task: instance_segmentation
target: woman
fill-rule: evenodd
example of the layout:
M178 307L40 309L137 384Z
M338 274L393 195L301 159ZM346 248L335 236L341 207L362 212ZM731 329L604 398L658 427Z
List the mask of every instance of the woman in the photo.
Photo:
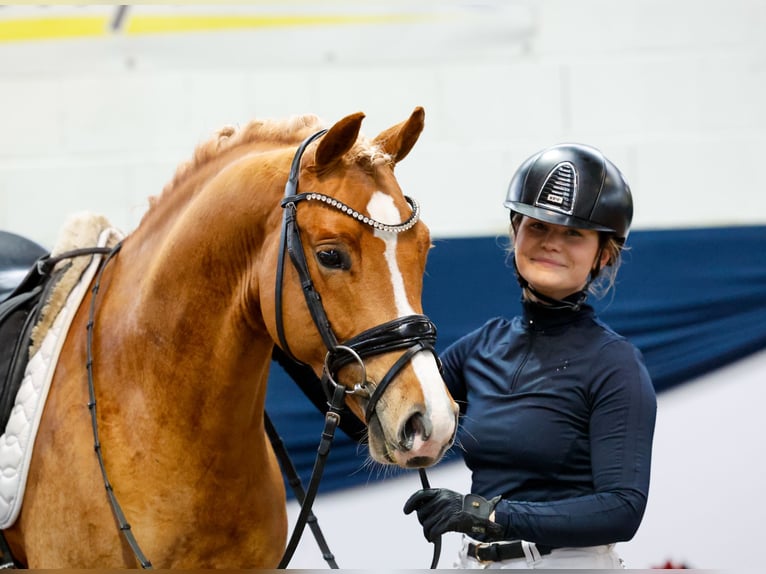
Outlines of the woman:
M656 406L655 392L639 350L598 319L586 300L589 291L612 287L632 218L632 198L628 184L617 167L591 146L562 143L535 154L518 169L511 182L505 204L510 210L512 247L517 278L522 288L523 314L513 319L494 318L448 347L441 357L447 384L461 407L461 444L465 461L472 472L471 494L465 495L446 489L419 490L405 503L405 514L415 511L429 541L448 531L464 532L458 568L623 568L613 544L631 539L639 527L647 501Z

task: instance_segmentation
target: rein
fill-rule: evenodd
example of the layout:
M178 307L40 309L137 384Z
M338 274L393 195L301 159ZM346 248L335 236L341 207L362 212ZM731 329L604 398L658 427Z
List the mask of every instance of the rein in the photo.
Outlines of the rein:
M98 430L93 371L93 333L95 322L95 311L96 297L100 288L101 279L106 266L121 248L123 242L119 242L113 247L91 247L76 249L53 256L48 255L39 259L36 264L38 273L45 275L49 274L59 262L77 257L91 255L107 255L100 265L92 290L87 328L86 362L89 396L88 408L90 412L94 443L94 447L107 494L120 530L143 569L152 569L151 563L146 559L137 542L126 519L107 476L101 449Z
M90 305L87 327L87 347L86 345L89 400L88 407L90 412L95 450L108 498L120 530L125 538L139 563L143 569L153 569L152 564L144 555L133 534L131 528L117 499L107 475L103 458L99 436L97 418L97 403L95 397L92 344L95 321L96 298L99 291L103 273L107 265L123 246L121 241L110 250L99 268L98 274L91 290L92 295Z
M301 501L301 510L290 540L278 568L286 568L294 553L307 522L335 431L339 423L345 395L355 395L367 400L365 411L365 421L369 426L379 400L390 384L419 351L430 351L439 363L435 349L436 327L426 316L417 314L401 317L369 329L339 344L310 275L297 221L297 206L303 201L319 201L374 229L394 233L400 233L411 229L419 219L419 205L411 198L404 196L412 210L410 217L402 223L392 225L379 222L358 212L338 200L319 193L298 193L298 187L301 157L309 145L328 131L322 130L306 138L298 147L293 158L281 205L284 209L277 266L275 300L277 334L280 348L293 361L302 364L291 352L284 331L282 292L286 252L288 254L299 279L310 314L327 350L322 376L322 385L329 402L322 438L306 495ZM363 358L402 349L406 349L377 385L367 380ZM359 380L351 389L335 381L340 368L355 362L362 372ZM432 568L437 567L440 544L437 540ZM428 484L424 469L420 469L421 483Z

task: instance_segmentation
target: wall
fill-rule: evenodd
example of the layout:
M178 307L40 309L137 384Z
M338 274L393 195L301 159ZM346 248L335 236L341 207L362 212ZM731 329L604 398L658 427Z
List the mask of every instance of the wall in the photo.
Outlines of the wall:
M360 109L368 114L363 131L369 136L405 118L417 104L426 107L426 130L412 154L397 168L405 191L418 199L435 237L503 234L508 220L501 204L511 172L527 155L557 140L580 140L599 146L625 171L636 196L636 229L766 223L766 196L759 170L766 147L766 4L757 0L537 0L388 2L262 2L248 6L132 6L115 33L116 6L0 6L0 226L51 247L67 215L83 209L103 213L126 232L137 225L151 195L157 194L197 144L225 124L242 124L255 117L279 117L312 111L330 122ZM671 558L704 568L744 568L756 563L760 528L755 521L766 509L759 494L764 475L762 452L763 356L759 356L661 396L651 503L639 536L622 550L630 565L644 568ZM343 567L426 568L431 555L412 517L404 519L398 509L418 483L414 474L353 493L334 494L318 500L318 514ZM451 467L432 471L432 483L466 489L468 477ZM293 566L323 567L307 536ZM70 23L58 38L43 26L46 18ZM187 32L171 27L183 16ZM450 565L447 542L441 565Z
M602 148L626 173L637 197L636 228L763 223L766 213L755 170L766 144L766 110L762 105L766 81L763 29L766 7L756 0L716 1L673 0L665 1L545 0L541 1L420 2L416 11L406 2L332 2L323 10L299 2L261 3L222 11L241 15L240 27L220 32L152 32L172 28L160 18L221 13L195 6L132 6L122 32L60 39L16 40L8 31L0 45L0 227L51 245L66 213L84 208L102 212L126 232L135 226L146 207L146 197L157 193L197 143L225 124L242 124L254 117L278 117L313 111L330 122L360 109L369 115L363 131L370 135L404 118L417 104L426 107L427 129L412 155L399 168L408 193L419 199L435 235L503 233L507 217L499 205L512 170L531 152L558 140L584 140ZM107 26L114 7L0 7L0 17L16 27L21 16L103 17ZM321 15L350 16L363 23L326 24ZM263 18L286 15L283 26ZM255 12L262 20L243 19Z

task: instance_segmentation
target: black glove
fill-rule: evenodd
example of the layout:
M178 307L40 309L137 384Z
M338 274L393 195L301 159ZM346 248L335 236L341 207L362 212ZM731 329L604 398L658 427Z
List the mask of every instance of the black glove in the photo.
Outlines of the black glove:
M410 514L413 510L417 512L418 519L423 527L425 538L432 542L445 532L452 531L461 532L471 535L478 535L487 540L504 538L504 529L500 524L490 521L489 517L501 497L498 496L489 501L478 495L472 494L463 495L448 489L424 489L416 492L406 502L403 509L405 514Z

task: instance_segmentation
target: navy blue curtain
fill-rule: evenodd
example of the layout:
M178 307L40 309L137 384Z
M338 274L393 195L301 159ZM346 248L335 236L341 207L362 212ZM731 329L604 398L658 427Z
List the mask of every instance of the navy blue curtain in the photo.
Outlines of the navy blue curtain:
M766 226L639 231L631 233L615 290L601 300L590 299L603 320L641 349L658 393L766 347ZM515 316L520 310L520 292L505 252L508 242L504 237L436 239L428 260L423 299L424 311L438 327L438 351L495 315ZM279 366L275 364L270 379L266 407L304 482L310 477L324 418ZM366 449L339 431L336 435L320 491L325 492L381 479L403 471L364 466ZM418 487L417 474L413 472L413 490Z

